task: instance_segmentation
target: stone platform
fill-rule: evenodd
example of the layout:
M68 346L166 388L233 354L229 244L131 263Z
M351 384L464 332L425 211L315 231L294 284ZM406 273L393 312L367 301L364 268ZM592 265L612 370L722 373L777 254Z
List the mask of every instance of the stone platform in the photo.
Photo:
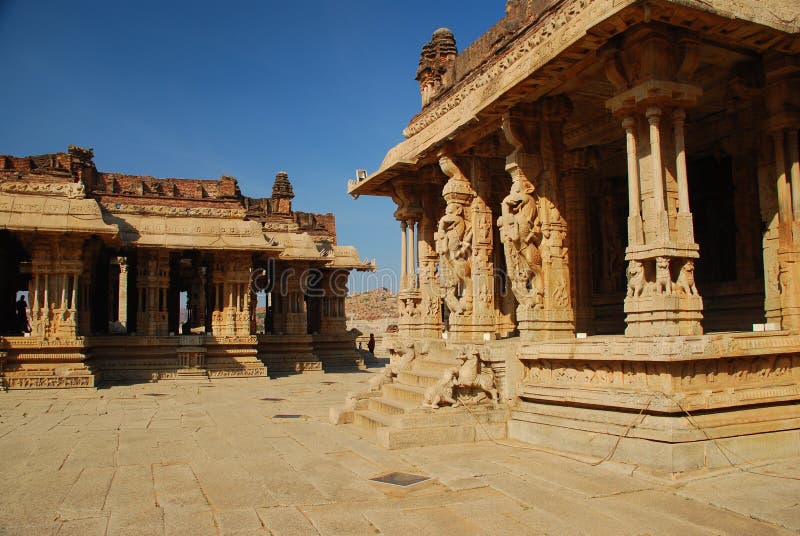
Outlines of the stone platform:
M593 456L602 456L669 475L729 465L731 460L740 463L800 455L800 336L787 332L727 333L680 337L594 337L520 345L519 356L522 366L517 379L517 398L509 425L509 437L546 447Z
M325 374L321 381L309 382L308 376L218 380L202 385L180 382L147 383L90 390L0 392L0 476L4 485L0 487L0 535L79 534L83 536L133 534L272 534L276 535L509 534L718 534L789 535L800 531L797 498L800 494L800 458L737 470L704 472L701 479L671 483L655 481L610 462L592 466L592 460L555 455L511 440L387 450L359 437L359 429L351 425L334 427L327 422L327 407L341 401L347 392L361 390L378 369L367 372ZM379 483L369 479L397 471L429 477L428 481L406 487Z

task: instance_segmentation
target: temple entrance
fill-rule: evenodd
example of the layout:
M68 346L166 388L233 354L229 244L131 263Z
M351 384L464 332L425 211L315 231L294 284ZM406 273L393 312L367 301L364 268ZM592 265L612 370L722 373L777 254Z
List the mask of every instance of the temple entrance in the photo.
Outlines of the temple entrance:
M759 221L753 221L759 206L757 189L747 190L742 184L738 189L734 183L733 159L725 153L710 155L702 155L690 160L687 164L691 210L694 220L695 239L700 248L700 258L696 264L696 279L704 300L703 325L705 332L747 330L752 329L752 324L764 322L764 286L760 268L763 264L759 244L760 240ZM752 181L756 170L739 170L742 175Z
M273 321L275 300L273 294L273 276L274 268L271 263L262 262L258 262L254 268L252 274L252 280L250 286L250 290L252 298L250 302L255 304L252 313L253 333L258 334L274 333L274 325Z
M22 305L18 305L19 298L24 297L27 308L31 308L27 296L27 290L30 276L22 273L20 269L21 263L31 260L19 241L12 236L8 231L0 231L0 333L8 335L21 335L28 330L27 324L23 324L21 315L17 312L18 308L22 309Z

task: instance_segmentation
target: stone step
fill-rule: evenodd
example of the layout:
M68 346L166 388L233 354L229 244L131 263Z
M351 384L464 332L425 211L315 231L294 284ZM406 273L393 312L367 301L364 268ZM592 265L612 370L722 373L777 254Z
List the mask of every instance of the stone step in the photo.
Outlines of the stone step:
M450 368L458 368L461 366L462 362L454 357L448 358L430 358L420 359L414 361L412 370L416 372L428 372L435 373L440 378L445 369Z
M354 413L353 423L357 426L364 429L371 430L382 427L392 426L393 422L391 418L368 409L366 410L356 410Z
M385 384L382 388L382 392L386 398L397 401L400 401L421 404L424 398L425 388L421 387L405 385L398 383L393 383L391 384Z
M397 379L400 384L426 388L440 380L442 376L442 372L430 371L419 371L411 370L409 371L403 371L398 374Z
M466 415L462 407L459 411L453 411L446 415L435 413L422 413L411 416L407 415L400 418L399 426L388 426L375 428L376 442L387 449L395 449L443 444L451 444L502 439L508 437L506 424L507 412L486 407L484 411L474 408L479 415Z
M410 402L394 400L383 397L370 399L368 403L368 409L373 412L385 415L402 415L411 410L418 408L419 404L415 402Z
M176 380L186 381L209 382L208 372L204 369L192 368L183 368L177 370L176 376Z
M448 407L433 409L419 407L409 411L395 419L394 427L400 429L419 429L428 427L467 426L477 426L504 425L509 418L508 408L494 406L489 404L481 404L468 407L461 406L456 408Z

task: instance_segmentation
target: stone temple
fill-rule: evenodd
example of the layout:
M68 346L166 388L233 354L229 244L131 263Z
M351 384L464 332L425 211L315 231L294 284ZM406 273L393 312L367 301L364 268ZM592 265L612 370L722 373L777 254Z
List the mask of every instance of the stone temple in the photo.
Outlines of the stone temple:
M502 437L675 473L742 462L800 455L800 88L800 24L796 1L508 0L505 17L460 53L451 30L440 28L423 48L416 73L423 105L404 130L405 141L390 150L376 172L348 183L351 196L387 196L395 200L402 260L399 334L390 344L393 360L367 393L355 394L331 418L375 430L377 439L388 448Z
M260 377L270 373L364 366L345 325L344 304L350 270L374 270L374 264L362 261L354 247L337 245L334 216L292 211L293 188L285 172L276 175L271 198L256 199L243 196L234 177L223 176L218 180L162 179L96 171L91 150L71 146L67 152L28 157L0 156L0 323L4 331L0 340L0 385L6 389L92 387L97 381L158 380L188 378ZM21 325L17 295L27 290L28 326ZM264 315L257 315L258 300L264 301Z

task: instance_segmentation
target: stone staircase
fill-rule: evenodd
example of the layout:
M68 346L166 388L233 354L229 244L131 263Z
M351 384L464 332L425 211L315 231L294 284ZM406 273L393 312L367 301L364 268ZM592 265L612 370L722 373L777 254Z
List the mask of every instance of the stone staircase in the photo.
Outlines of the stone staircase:
M505 438L508 409L503 405L482 404L469 406L430 408L422 407L425 390L440 379L447 368L457 368L462 364L457 358L460 349L446 347L443 341L433 341L429 346L426 354L418 355L408 368L399 372L393 383L383 384L379 392L372 392L361 395L353 415L353 425L366 435L372 436L383 447L392 449L431 445L470 442L492 439Z
M210 381L207 370L200 368L191 367L187 368L177 368L175 380L197 383L210 383Z

